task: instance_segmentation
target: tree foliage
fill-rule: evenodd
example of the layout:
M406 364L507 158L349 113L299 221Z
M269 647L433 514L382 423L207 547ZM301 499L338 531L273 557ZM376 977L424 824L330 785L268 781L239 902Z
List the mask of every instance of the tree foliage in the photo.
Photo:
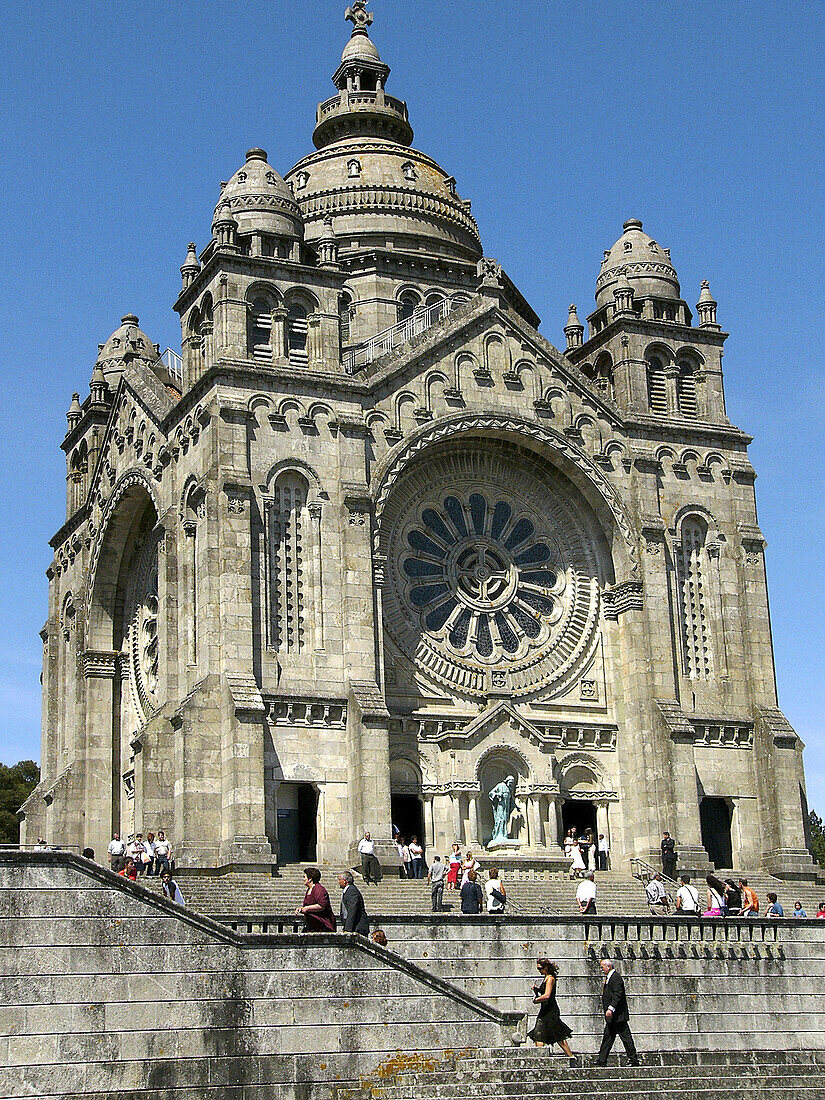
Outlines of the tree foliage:
M0 844L17 844L19 840L19 822L17 811L38 783L40 776L40 769L33 760L25 760L11 766L0 764Z
M821 817L816 812L811 811L808 818L810 842L811 853L815 861L821 866L825 867L825 825Z

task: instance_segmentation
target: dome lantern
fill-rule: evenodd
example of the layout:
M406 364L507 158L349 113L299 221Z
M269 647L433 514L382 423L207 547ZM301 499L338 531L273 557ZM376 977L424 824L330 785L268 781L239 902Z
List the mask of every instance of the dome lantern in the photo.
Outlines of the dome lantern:
M413 138L413 131L409 123L406 103L385 94L385 85L391 69L382 60L368 33L374 15L366 10L367 0L353 0L344 17L354 25L351 36L343 51L340 65L332 76L339 94L319 105L313 141L318 150L347 136L375 137L386 138L409 147Z

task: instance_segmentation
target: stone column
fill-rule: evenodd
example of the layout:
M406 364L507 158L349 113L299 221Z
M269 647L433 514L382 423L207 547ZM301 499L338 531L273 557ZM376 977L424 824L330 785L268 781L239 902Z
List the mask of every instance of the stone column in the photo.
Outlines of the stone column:
M598 837L603 834L610 848L612 849L609 824L609 804L608 800L598 801L596 806L597 816L597 854L598 852ZM608 867L612 870L612 851L608 851Z
M120 827L119 797L121 792L120 722L115 720L114 700L120 695L119 656L116 652L87 652L83 656L86 702L85 744L83 749L85 778L83 793L83 812L85 819L83 843L94 848L96 852L105 852L111 838L112 829Z
M315 652L324 651L324 613L323 554L321 528L322 505L320 501L311 501L307 507L311 522L312 540L313 581L312 585L313 599L312 611L313 645Z
M273 365L285 365L288 360L287 337L287 323L288 313L285 307L279 306L271 311L270 332L270 345Z
M528 831L528 845L531 849L535 849L543 847L542 840L541 819L540 812L540 795L535 793L527 793L526 800Z
M270 844L266 838L263 747L264 735L264 705L253 673L252 546L252 530L250 514L252 487L240 479L225 482L220 499L218 592L222 633L221 661L222 671L221 718L222 803L221 858L224 863L243 866L269 865L272 860Z
M205 373L213 364L214 358L213 321L203 321L201 327L203 369Z
M664 368L664 372L666 383L668 409L671 416L679 414L678 404L677 381L680 373L679 368L676 364L667 364Z
M436 847L436 836L433 793L429 792L423 792L422 796L424 815L425 846L428 852L433 851Z
M468 805L466 822L467 834L467 843L475 848L482 844L479 823L478 803L479 793L473 791L468 794Z

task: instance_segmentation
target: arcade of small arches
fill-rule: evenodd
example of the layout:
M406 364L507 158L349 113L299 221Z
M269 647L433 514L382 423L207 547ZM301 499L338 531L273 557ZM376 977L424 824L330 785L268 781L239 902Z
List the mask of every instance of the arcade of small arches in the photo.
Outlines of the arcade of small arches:
M487 847L493 835L493 807L488 793L497 785L513 776L515 805L507 825L510 852L548 859L559 857L565 833L572 825L581 832L588 828L610 839L611 806L619 802L618 792L607 786L601 766L588 754L574 753L539 769L530 764L525 755L510 745L495 745L482 752L473 766L469 759L464 761L471 774L438 782L422 772L419 763L408 757L395 756L390 766L393 824L404 837L418 836L430 851L440 851L454 842L477 852Z

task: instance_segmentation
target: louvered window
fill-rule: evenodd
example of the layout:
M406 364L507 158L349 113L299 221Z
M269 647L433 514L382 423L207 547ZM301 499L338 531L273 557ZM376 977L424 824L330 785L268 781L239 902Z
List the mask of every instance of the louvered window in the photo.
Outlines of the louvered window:
M350 339L351 329L351 320L352 298L347 294L342 294L340 300L339 312L340 322L340 337L342 346L348 343Z
M712 673L712 664L707 607L706 548L706 526L698 519L687 519L682 528L682 541L678 568L681 602L684 670L689 679L708 680Z
M677 394L678 406L680 415L690 418L697 418L698 412L695 371L692 363L684 362L679 365L679 374L677 380Z
M270 343L271 333L271 315L272 307L266 299L260 298L253 301L249 307L248 320L248 348L250 356L257 362L270 363L272 356Z
M305 481L297 474L287 474L278 479L269 511L268 537L269 545L268 551L270 580L270 637L272 645L280 652L297 653L304 649L305 617L304 594L304 543L305 527L304 518L307 494Z
M290 364L294 366L306 366L308 362L307 347L308 326L307 317L307 311L304 306L298 303L294 303L288 306L288 352Z
M667 392L665 375L663 366L660 360L654 358L649 361L647 367L647 377L648 399L650 411L662 415L667 415L668 409Z

